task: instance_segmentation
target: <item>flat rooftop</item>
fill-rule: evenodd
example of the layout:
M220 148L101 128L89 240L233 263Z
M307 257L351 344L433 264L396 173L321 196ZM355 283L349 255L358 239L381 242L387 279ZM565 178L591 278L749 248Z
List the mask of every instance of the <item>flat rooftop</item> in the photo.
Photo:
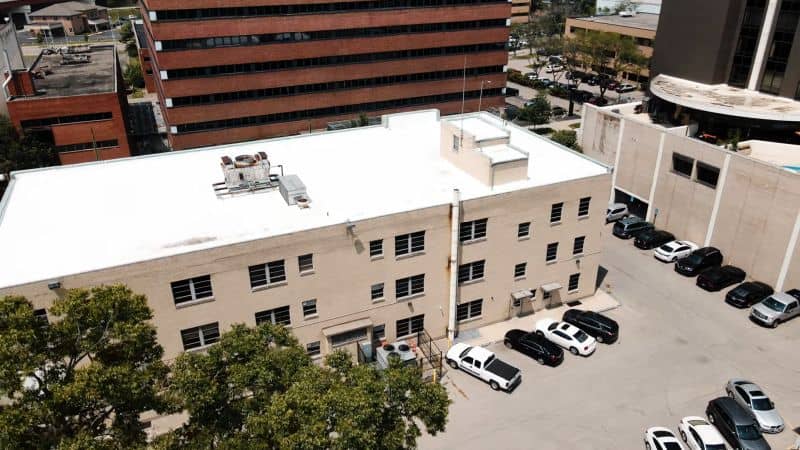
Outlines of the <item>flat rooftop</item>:
M652 79L650 85L650 90L652 94L664 100L690 108L724 115L754 119L791 122L800 122L800 102L786 98L765 94L760 92L732 87L725 84L710 85L661 74Z
M739 142L740 153L744 154L752 158L762 161L796 172L800 172L800 145L796 145L757 140L748 140Z
M31 68L32 72L41 71L45 73L44 78L34 78L35 88L41 93L34 98L49 97L58 97L115 92L116 62L114 46L91 46L89 52L83 53L76 53L63 56L57 53L51 54L42 53ZM90 62L67 64L61 64L71 57L79 57L85 55L90 57ZM17 100L23 100L30 97L21 97Z
M436 109L384 116L382 125L83 164L31 170L12 173L11 183L0 205L0 250L14 258L0 258L0 287L12 286L227 245L451 203L453 188L458 188L465 200L610 173L608 167L485 112L479 115L483 121L509 133L510 144L529 153L528 179L490 187L457 168L440 155L442 120L453 120L453 116L440 119ZM224 180L220 157L265 152L273 166L282 164L285 174L297 174L305 185L311 202L307 210L288 205L277 189L218 198L211 185ZM53 226L53 217L68 218Z
M610 15L583 17L574 18L573 20L583 21L625 27L647 30L652 31L656 31L658 26L659 18L659 14L639 13L633 16Z

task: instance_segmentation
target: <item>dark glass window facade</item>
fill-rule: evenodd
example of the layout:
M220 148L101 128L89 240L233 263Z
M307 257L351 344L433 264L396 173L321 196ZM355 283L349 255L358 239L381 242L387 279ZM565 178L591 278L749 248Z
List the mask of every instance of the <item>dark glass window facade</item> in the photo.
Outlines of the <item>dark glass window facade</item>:
M766 7L766 0L748 0L746 5L738 42L733 58L729 81L730 86L743 87L746 85L751 70Z
M800 0L782 0L777 21L770 45L768 49L766 62L761 82L760 90L772 94L779 94L790 55L795 34L800 16Z

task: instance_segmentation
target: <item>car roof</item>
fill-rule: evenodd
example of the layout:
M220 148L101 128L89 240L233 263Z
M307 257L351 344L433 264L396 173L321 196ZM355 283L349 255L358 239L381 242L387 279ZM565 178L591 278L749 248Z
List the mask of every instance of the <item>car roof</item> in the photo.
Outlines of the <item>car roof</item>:
M743 272L743 270L742 269L732 265L726 265L720 267L720 270L728 272Z
M753 383L745 383L738 385L743 389L752 397L766 397L766 395L761 388L757 385Z
M734 421L736 425L751 424L754 420L750 413L739 405L735 400L729 397L719 397L710 401L711 403L715 403L719 408L725 410L729 417Z
M627 205L623 203L610 203L608 206L609 209L615 209L620 208L627 207Z
M702 255L706 255L716 253L720 251L717 248L713 247L705 247L697 249L694 253Z
M794 297L788 294L780 292L776 292L772 294L769 296L780 302L784 304L787 304L791 302L797 301L798 300Z
M630 216L623 219L621 219L619 223L623 224L623 225L627 224L631 224L636 223L643 222L645 221L641 218L637 216Z
M466 356L469 356L481 361L485 360L490 357L493 353L483 347L477 346L473 346L469 352Z

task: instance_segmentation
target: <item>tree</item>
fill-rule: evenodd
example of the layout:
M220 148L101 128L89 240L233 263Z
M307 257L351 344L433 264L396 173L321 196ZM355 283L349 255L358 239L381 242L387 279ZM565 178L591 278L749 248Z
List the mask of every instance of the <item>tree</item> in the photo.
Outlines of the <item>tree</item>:
M236 325L204 354L188 353L181 355L176 362L168 391L169 395L189 413L189 422L181 428L160 438L155 445L160 449L183 448L319 448L342 449L356 448L389 449L413 448L421 433L420 424L432 435L445 429L449 401L442 385L424 383L417 369L396 365L384 371L365 365L353 365L351 355L337 351L327 358L327 368L313 364L305 351L286 328L268 323L254 328Z
M169 371L161 361L163 350L156 342L156 329L148 322L153 318L144 296L135 294L125 286L116 285L85 289L68 290L48 311L56 319L48 324L35 315L31 303L21 296L6 296L0 300L0 386L9 403L0 409L0 448L114 448L125 449L145 446L145 437L139 422L139 415L146 410L166 411L168 405L158 397L159 386Z
M520 120L532 123L535 126L548 123L551 115L551 106L546 94L540 93L537 97L529 102L522 110L519 116Z
M617 14L621 12L637 12L639 5L631 0L620 0L616 5L614 9L614 13Z
M144 87L144 80L141 66L138 60L131 59L128 64L123 74L123 78L126 84L131 87L140 88Z
M131 22L129 21L125 21L120 28L119 33L120 33L119 42L126 43L132 41L134 37Z
M574 150L582 153L580 146L577 141L577 134L575 130L558 130L551 134L550 138L551 140Z
M36 168L50 166L59 164L58 154L52 146L39 141L32 135L22 137L17 132L12 123L4 116L0 115L0 173L8 179L12 171ZM7 186L7 182L0 182L0 199Z

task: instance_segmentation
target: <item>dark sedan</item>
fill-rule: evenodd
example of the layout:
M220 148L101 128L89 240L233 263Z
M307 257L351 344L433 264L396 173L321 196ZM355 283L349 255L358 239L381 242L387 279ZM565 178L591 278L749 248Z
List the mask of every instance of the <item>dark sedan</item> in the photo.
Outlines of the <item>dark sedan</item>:
M704 271L699 275L696 281L696 285L708 291L717 291L724 288L744 281L746 274L741 268L730 265L710 268Z
M630 239L647 230L653 229L653 224L645 221L637 216L629 216L615 223L612 229L612 234L617 237L623 239Z
M560 364L564 358L564 352L559 346L551 342L545 338L534 333L518 329L513 329L505 333L504 344L507 348L516 350L534 359L540 364L545 365L549 365L554 367Z
M649 229L637 235L634 241L634 245L638 248L646 250L650 250L675 240L675 235L663 230Z
M704 247L694 251L687 257L679 259L674 266L674 270L681 275L692 277L709 268L720 266L723 260L722 254L717 248L711 247Z
M747 308L754 305L773 293L773 288L766 284L761 282L754 281L752 282L745 282L730 290L726 295L725 302L738 308Z
M617 322L601 314L595 312L576 309L571 309L564 312L562 317L562 321L574 325L596 339L600 343L605 343L609 344L617 341L619 334L619 327Z

